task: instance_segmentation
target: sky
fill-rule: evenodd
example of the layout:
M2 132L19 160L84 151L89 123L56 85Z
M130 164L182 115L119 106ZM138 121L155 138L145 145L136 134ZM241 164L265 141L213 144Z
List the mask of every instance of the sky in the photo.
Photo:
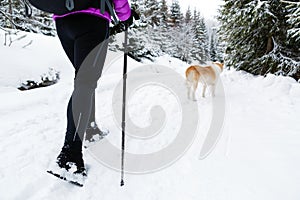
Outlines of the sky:
M214 18L215 15L217 15L217 10L220 4L221 6L222 4L223 0L179 0L180 4L182 8L182 12L185 12L187 9L189 5L192 11L195 7L200 11L201 15L205 17L206 18ZM167 0L169 4L171 4L173 0Z

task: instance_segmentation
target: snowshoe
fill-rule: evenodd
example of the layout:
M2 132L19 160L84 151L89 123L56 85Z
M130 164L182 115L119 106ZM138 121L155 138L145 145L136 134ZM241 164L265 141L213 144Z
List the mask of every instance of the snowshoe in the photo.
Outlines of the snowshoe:
M47 172L61 179L69 182L78 186L83 186L84 181L87 176L86 170L85 168L81 150L80 148L80 151L76 151L75 149L71 149L69 145L64 145L64 146L61 151L57 158L57 159L54 165L50 166L48 171Z
M54 164L56 165L49 167L50 168L46 171L50 174L51 174L60 179L68 182L77 186L78 186L82 187L84 184L86 177L87 179L87 174L85 168L77 169L77 167L73 165L75 165L75 163L68 163L69 167L69 169L68 170L64 168L59 167L57 163Z
M88 128L87 126L85 137L84 143L84 147L87 148L92 146L96 143L102 139L107 135L109 134L109 131L106 129L100 129L95 122L92 122Z

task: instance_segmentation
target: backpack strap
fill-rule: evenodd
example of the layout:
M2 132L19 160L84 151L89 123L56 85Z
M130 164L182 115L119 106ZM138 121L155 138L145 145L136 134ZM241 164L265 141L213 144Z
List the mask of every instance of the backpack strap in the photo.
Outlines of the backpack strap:
M108 9L108 11L113 18L113 21L116 25L118 22L118 20L114 11L114 10L111 0L99 0L101 1L100 4L101 2L100 7L100 11L103 15L106 9L106 5Z

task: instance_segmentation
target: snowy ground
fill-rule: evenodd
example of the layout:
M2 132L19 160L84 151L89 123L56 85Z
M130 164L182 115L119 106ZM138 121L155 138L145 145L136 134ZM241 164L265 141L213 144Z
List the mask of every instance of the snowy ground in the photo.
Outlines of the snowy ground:
M154 173L139 175L126 174L126 183L124 187L119 187L119 173L98 163L89 153L85 151L85 160L89 169L89 177L84 187L80 188L54 178L44 172L57 155L62 145L66 121L65 109L72 90L73 70L61 48L58 39L28 33L23 40L13 42L11 47L3 46L4 33L0 31L0 53L1 57L0 90L0 199L88 199L159 200L163 199L184 200L247 200L300 200L300 123L300 84L292 79L270 75L265 78L225 69L221 77L225 88L226 100L226 117L221 138L213 152L204 160L197 159L211 119L211 97L202 99L198 90L198 104L201 116L199 122L198 135L192 146L181 159L169 167ZM120 132L113 121L110 104L113 87L120 79L122 71L120 66L110 71L105 72L97 90L98 100L98 122L111 131L109 136L113 139L119 137ZM129 113L140 126L149 123L149 116L142 112L146 105L151 106L154 102L162 104L172 100L172 94L164 91L154 86L141 95L137 94L130 104ZM54 86L23 92L16 89L22 81L29 79L38 79L40 75L48 71L48 68L53 68L61 72L61 80ZM186 64L166 56L158 59L156 63L166 65L184 75ZM128 144L129 151L151 151L151 148L158 148L161 142L157 141L152 144ZM166 133L159 137L163 144L173 137L171 130L175 130L174 123L168 123L165 128ZM177 116L179 112L176 107L171 107L169 115ZM139 64L130 60L130 66L138 66ZM32 40L33 42L29 47L21 48ZM167 103L167 108L175 105Z

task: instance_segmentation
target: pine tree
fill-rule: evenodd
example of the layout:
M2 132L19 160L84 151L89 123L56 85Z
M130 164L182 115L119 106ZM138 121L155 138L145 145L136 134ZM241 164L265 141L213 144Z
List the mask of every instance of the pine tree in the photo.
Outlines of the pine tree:
M139 60L142 58L147 58L152 59L150 58L154 56L158 56L162 54L161 43L161 35L160 24L161 22L159 18L160 14L159 4L156 0L152 1L148 0L144 1L137 0L133 0L131 3L140 14L141 18L138 23L134 25L132 29L129 29L129 47L131 50L129 53L131 57L136 58L134 59Z
M163 44L164 48L163 51L168 54L174 57L179 58L181 57L181 53L179 51L181 40L180 29L181 29L183 17L179 3L177 0L173 1L171 6L166 25L163 36Z
M216 35L212 34L210 40L210 60L214 61L218 61L217 56L217 52L216 45L215 36Z
M142 57L146 54L147 50L146 51L145 46L148 41L146 30L146 28L148 25L149 20L145 16L145 9L146 9L143 1L137 0L131 0L131 4L140 15L141 18L139 23L134 25L133 28L129 29L128 35L129 39L128 41L129 55L133 58L139 61L141 57ZM119 46L118 50L123 50ZM116 45L118 44L111 44L111 46Z
M160 8L157 0L145 0L145 6L144 15L147 19L149 24L154 25L159 25L160 20L159 18Z
M188 8L185 15L185 22L187 23L191 23L192 21L192 13L190 9L190 7L188 7Z
M181 8L179 3L178 0L173 0L170 10L170 26L176 27L181 25L180 24L182 23L183 18L183 14L181 12Z
M25 8L21 1L3 0L1 0L0 15L0 27L5 28L21 30L30 32L46 34L47 35L55 35L55 30L53 20L49 14L40 11L34 8L32 8L32 16L28 18L25 14Z
M199 27L202 34L200 38L199 36L199 42L200 40L202 44L201 47L202 60L204 61L208 61L209 59L209 47L208 42L209 44L209 39L208 37L206 25L203 17L201 17L200 24L200 26Z
M225 4L222 8L220 18L223 38L227 43L226 56L227 64L230 66L256 74L264 75L268 73L272 73L292 76L296 77L299 76L299 52L296 51L287 38L287 33L286 29L288 26L286 17L287 11L280 0L261 1L259 0L243 0L239 1L229 0L225 0Z
M193 43L195 35L192 24L191 22L187 23L188 22L184 22L181 27L174 27L170 30L174 32L170 32L172 36L172 44L173 48L171 53L170 51L169 54L185 62L191 63L193 59L192 60L192 55L191 50L193 46Z
M181 60L182 60L189 63L193 62L191 49L193 48L193 43L195 35L193 28L192 14L189 6L188 9L186 12L185 17L184 24L181 28L181 32L183 36L182 42L181 43L182 47L182 51Z
M205 63L209 58L209 54L208 39L206 27L204 20L205 19L201 17L199 12L196 10L194 10L193 21L193 25L192 25L195 35L193 39L193 43L192 54L193 60L200 63Z
M291 26L288 31L288 36L295 42L299 42L300 40L300 2L285 1L287 4L286 8L288 9L288 16L287 14L288 19L287 21Z
M220 40L218 33L218 30L217 33L215 37L215 42L216 46L215 44L216 56L216 61L218 61L224 63L225 47L226 49L227 43L225 42Z
M166 22L168 21L169 17L169 12L168 14L169 10L168 5L167 6L167 1L165 0L161 0L160 5L159 3L160 7L160 12L161 10L160 15L161 22L167 23Z
M169 29L168 25L169 19L169 9L166 0L161 0L159 3L161 9L160 10L159 16L160 16L159 34L160 38L160 49L164 52L166 53L167 51L168 46L169 46L170 39L169 35L170 35L168 28Z

